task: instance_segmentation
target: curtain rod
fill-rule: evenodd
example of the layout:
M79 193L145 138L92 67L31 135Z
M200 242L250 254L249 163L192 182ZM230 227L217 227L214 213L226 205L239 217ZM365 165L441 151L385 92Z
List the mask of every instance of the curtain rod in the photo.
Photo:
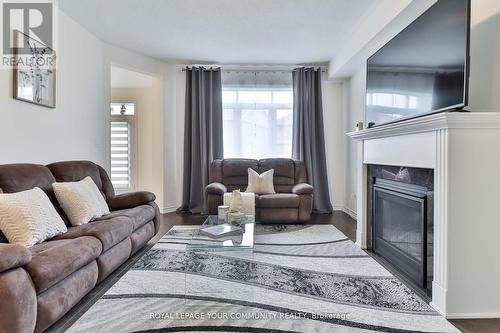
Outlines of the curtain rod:
M220 69L221 71L232 72L267 72L292 72L301 67L308 67L321 69L322 74L328 72L320 66L298 66L294 68L287 69L281 68L278 67L274 69L272 68L262 69L264 68L254 68L256 69L248 68L240 68L242 69L234 68L223 68L223 66L206 66L191 65L184 67L181 69L184 73L188 67L200 67L208 70L211 69Z

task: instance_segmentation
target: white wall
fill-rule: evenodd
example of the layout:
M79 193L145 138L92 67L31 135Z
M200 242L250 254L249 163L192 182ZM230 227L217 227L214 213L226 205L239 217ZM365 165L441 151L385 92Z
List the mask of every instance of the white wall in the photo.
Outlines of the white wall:
M323 101L324 133L325 131L325 145L327 164L329 190L331 202L334 210L344 210L346 205L345 194L346 179L345 160L346 151L345 124L345 118L346 112L344 111L346 106L345 85L345 81L323 81L322 87Z
M500 40L499 36L500 28L500 1L496 0L472 0L471 17L470 73L469 90L469 103L468 110L479 112L500 112Z
M109 110L105 103L102 76L103 69L102 50L102 43L60 11L58 21L58 47L57 52L58 60L57 73L56 108L52 109L12 99L12 70L0 69L0 163L31 162L44 164L61 160L86 159L104 165L109 165L108 142L109 125L106 120Z
M346 109L347 113L345 127L345 132L353 131L356 123L363 121L364 123L365 107L365 103L366 99L365 95L366 85L366 68L362 68L349 78L347 82L348 105ZM357 154L357 142L355 142L346 137L347 146L346 153L346 185L345 190L346 210L353 216L355 216L356 208L356 202L357 180L356 176Z
M175 198L175 204L178 208L182 203L183 176L184 168L183 169L184 162L184 135L185 113L185 92L186 76L182 69L185 68L185 65L179 65L175 67L175 92L176 96L175 101L175 142L177 142L175 156L175 171L174 175L175 179L175 187L178 189Z

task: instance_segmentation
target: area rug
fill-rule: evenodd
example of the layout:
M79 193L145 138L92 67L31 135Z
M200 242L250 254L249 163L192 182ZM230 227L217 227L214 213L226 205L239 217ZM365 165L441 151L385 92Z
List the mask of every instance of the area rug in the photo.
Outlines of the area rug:
M281 225L271 226L257 225L254 251L202 252L185 251L185 245L199 226L175 226L153 247L99 300L70 328L69 332L331 332L459 332L456 328L443 318L415 293L363 251L332 225L292 226Z

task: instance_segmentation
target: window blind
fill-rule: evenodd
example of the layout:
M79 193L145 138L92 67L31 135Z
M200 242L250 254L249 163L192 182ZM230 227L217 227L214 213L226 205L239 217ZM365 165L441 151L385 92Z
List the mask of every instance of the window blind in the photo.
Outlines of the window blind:
M131 138L130 133L130 124L125 121L111 121L111 180L115 189L131 189L131 170L130 166L131 156L131 146L130 142Z

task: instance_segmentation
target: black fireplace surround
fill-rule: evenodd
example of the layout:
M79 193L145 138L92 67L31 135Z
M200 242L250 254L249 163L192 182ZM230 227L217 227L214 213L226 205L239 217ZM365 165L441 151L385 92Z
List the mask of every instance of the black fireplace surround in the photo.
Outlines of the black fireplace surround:
M381 257L425 293L431 296L433 270L433 169L427 169L374 165L368 165L368 183L369 231L371 248L374 253Z

